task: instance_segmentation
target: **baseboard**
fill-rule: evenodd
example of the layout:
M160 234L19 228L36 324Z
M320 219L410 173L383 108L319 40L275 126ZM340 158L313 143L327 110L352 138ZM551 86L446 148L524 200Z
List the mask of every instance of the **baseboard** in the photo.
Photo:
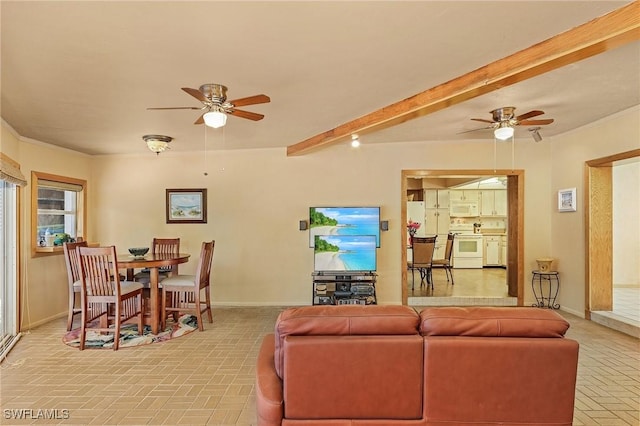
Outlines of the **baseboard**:
M20 327L20 331L22 331L29 330L48 323L52 321L57 319L66 317L69 314L65 311L54 315L29 324L23 324L21 323Z
M562 306L560 308L561 311L569 313L576 316L584 319L585 318L585 314L584 312L576 311L572 309Z

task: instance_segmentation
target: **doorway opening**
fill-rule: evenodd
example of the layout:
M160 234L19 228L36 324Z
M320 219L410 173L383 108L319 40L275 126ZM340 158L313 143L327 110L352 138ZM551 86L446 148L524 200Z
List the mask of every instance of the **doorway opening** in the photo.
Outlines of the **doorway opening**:
M410 218L407 209L408 199L407 194L411 194L411 182L419 179L440 180L442 188L449 188L474 179L494 177L498 176L506 180L507 213L505 226L507 247L505 264L506 268L503 272L507 287L507 293L505 297L440 297L436 296L418 297L411 294L412 277L407 268L402 267L402 296L403 304L416 305L439 305L443 304L456 305L513 305L522 306L524 301L523 235L524 189L524 170L402 170L401 177L401 220L407 223ZM405 227L401 227L402 248L401 253L402 265L406 265L411 256L407 249L407 235ZM451 285L445 281L443 283L435 283L436 286ZM462 268L459 273L468 272Z
M640 240L638 236L637 207L638 198L633 196L638 187L632 182L637 179L640 162L640 149L638 149L586 162L585 185L586 190L585 203L586 253L585 308L585 317L606 326L640 338L640 309L637 302L640 292L640 285L638 272L637 253L640 248ZM621 179L616 179L616 170L627 169L631 175ZM617 199L625 203L616 203L616 193L625 192ZM630 208L626 203L635 200L635 207Z

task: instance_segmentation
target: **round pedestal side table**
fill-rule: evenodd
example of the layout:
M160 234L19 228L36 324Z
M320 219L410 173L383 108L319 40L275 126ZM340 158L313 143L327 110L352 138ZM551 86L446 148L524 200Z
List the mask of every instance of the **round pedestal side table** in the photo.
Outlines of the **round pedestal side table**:
M559 272L555 271L532 271L532 288L536 302L536 303L531 306L553 309L557 309L561 306L555 302L559 291L560 282L559 281ZM546 295L545 297L545 290L547 290Z

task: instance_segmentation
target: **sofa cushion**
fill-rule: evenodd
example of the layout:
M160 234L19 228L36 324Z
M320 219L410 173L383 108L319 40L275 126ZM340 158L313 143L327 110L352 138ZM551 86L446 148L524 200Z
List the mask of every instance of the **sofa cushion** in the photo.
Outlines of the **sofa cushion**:
M387 419L392 424L391 420L416 420L422 417L423 363L424 338L418 334L408 335L324 336L287 336L283 348L284 360L284 417L289 420L354 419L353 424L357 424L356 419Z
M330 336L345 335L418 335L419 316L416 311L406 306L352 305L341 305L339 306L308 306L297 308L290 308L280 313L275 326L275 359L276 369L279 377L283 378L283 360L282 351L285 337L291 335L299 336L326 335Z
M523 307L435 307L426 308L420 312L420 331L423 336L467 336L490 337L536 337L540 338L553 337L563 337L570 324L556 312L546 309Z

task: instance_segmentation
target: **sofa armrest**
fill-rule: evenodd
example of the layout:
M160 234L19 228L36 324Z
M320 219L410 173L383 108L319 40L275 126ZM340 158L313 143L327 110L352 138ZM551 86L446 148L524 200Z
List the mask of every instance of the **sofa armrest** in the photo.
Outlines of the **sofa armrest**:
M259 426L270 426L281 425L284 413L283 402L283 385L281 380L276 373L274 360L275 342L274 334L268 334L263 339L261 347L258 355L256 371L256 402L257 420Z

